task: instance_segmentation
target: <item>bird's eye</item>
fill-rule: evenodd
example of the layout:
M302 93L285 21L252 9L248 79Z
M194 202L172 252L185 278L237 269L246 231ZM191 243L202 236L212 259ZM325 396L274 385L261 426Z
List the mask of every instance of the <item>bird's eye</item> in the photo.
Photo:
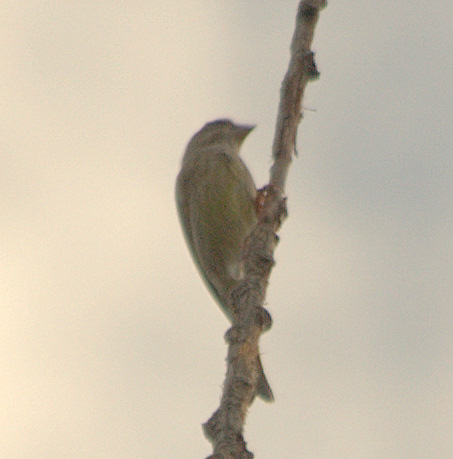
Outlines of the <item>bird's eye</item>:
M215 133L214 135L213 133L211 140L213 143L217 143L221 141L222 139L222 135L219 133Z

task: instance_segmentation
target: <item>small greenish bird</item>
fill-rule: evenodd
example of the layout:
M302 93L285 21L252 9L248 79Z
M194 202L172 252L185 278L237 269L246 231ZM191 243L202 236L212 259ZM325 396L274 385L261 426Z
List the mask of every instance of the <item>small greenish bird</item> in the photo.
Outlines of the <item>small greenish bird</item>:
M204 281L226 315L232 321L234 317L227 304L228 295L243 277L243 257L242 253L245 241L258 221L256 200L257 192L252 176L239 156L239 148L254 126L235 124L229 120L223 119L209 122L191 138L186 149L176 184L176 199L181 225L188 245L194 260ZM265 376L259 359L258 363L260 374L257 385L257 395L266 400L273 400L273 394Z

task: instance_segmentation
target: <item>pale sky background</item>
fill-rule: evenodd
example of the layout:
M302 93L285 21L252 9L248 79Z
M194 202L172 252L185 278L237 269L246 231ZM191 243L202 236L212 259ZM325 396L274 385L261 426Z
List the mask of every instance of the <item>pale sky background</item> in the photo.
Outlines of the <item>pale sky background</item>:
M229 325L200 280L182 238L174 203L174 182L186 142L205 122L222 116L259 125L243 145L243 157L260 187L267 181L280 85L287 66L297 0L200 1L136 0L125 1L3 0L0 4L0 210L0 372L0 457L13 459L144 458L204 458L212 451L200 428L218 405L225 368L226 347L222 338ZM453 141L453 5L448 0L403 2L331 2L318 23L314 45L321 79L309 85L304 103L307 109L298 137L299 158L292 163L288 185L289 219L284 223L268 294L268 306L275 323L262 340L263 363L277 399L272 405L257 400L250 409L245 436L256 458L359 459L453 458Z

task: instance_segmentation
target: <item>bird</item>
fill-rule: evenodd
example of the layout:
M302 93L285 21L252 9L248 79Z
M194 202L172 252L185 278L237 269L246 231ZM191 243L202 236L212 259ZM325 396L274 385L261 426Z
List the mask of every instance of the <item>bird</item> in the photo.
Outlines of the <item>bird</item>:
M245 241L258 222L256 201L258 193L251 174L239 155L240 148L247 135L254 129L255 125L237 124L228 119L219 119L208 123L191 138L184 153L180 172L177 177L175 194L180 223L189 249L200 274L211 293L229 320L233 322L233 313L228 306L229 293L244 277L243 249ZM264 400L270 401L274 399L272 391L263 370L260 357L258 357L258 377L256 394Z

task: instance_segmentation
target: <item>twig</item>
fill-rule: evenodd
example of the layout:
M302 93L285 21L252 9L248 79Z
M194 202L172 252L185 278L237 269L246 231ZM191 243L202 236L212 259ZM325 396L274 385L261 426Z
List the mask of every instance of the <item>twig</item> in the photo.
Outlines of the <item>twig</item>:
M245 280L232 293L230 299L232 310L238 311L233 324L226 336L228 344L227 370L223 393L220 406L204 425L204 431L207 437L213 444L214 453L207 459L246 459L253 458L253 454L247 450L242 434L247 410L255 397L258 374L259 339L262 332L271 327L271 315L262 307L271 270L274 263L273 255L277 241L276 232L286 214L284 192L287 174L294 152L298 125L301 119L301 103L307 82L318 75L314 61L314 56L310 49L320 9L326 5L326 0L301 0L298 10L295 30L291 46L291 57L288 69L282 85L280 102L273 148L274 163L271 169L270 183L262 190L263 204L259 214L259 222L247 242L245 252Z

